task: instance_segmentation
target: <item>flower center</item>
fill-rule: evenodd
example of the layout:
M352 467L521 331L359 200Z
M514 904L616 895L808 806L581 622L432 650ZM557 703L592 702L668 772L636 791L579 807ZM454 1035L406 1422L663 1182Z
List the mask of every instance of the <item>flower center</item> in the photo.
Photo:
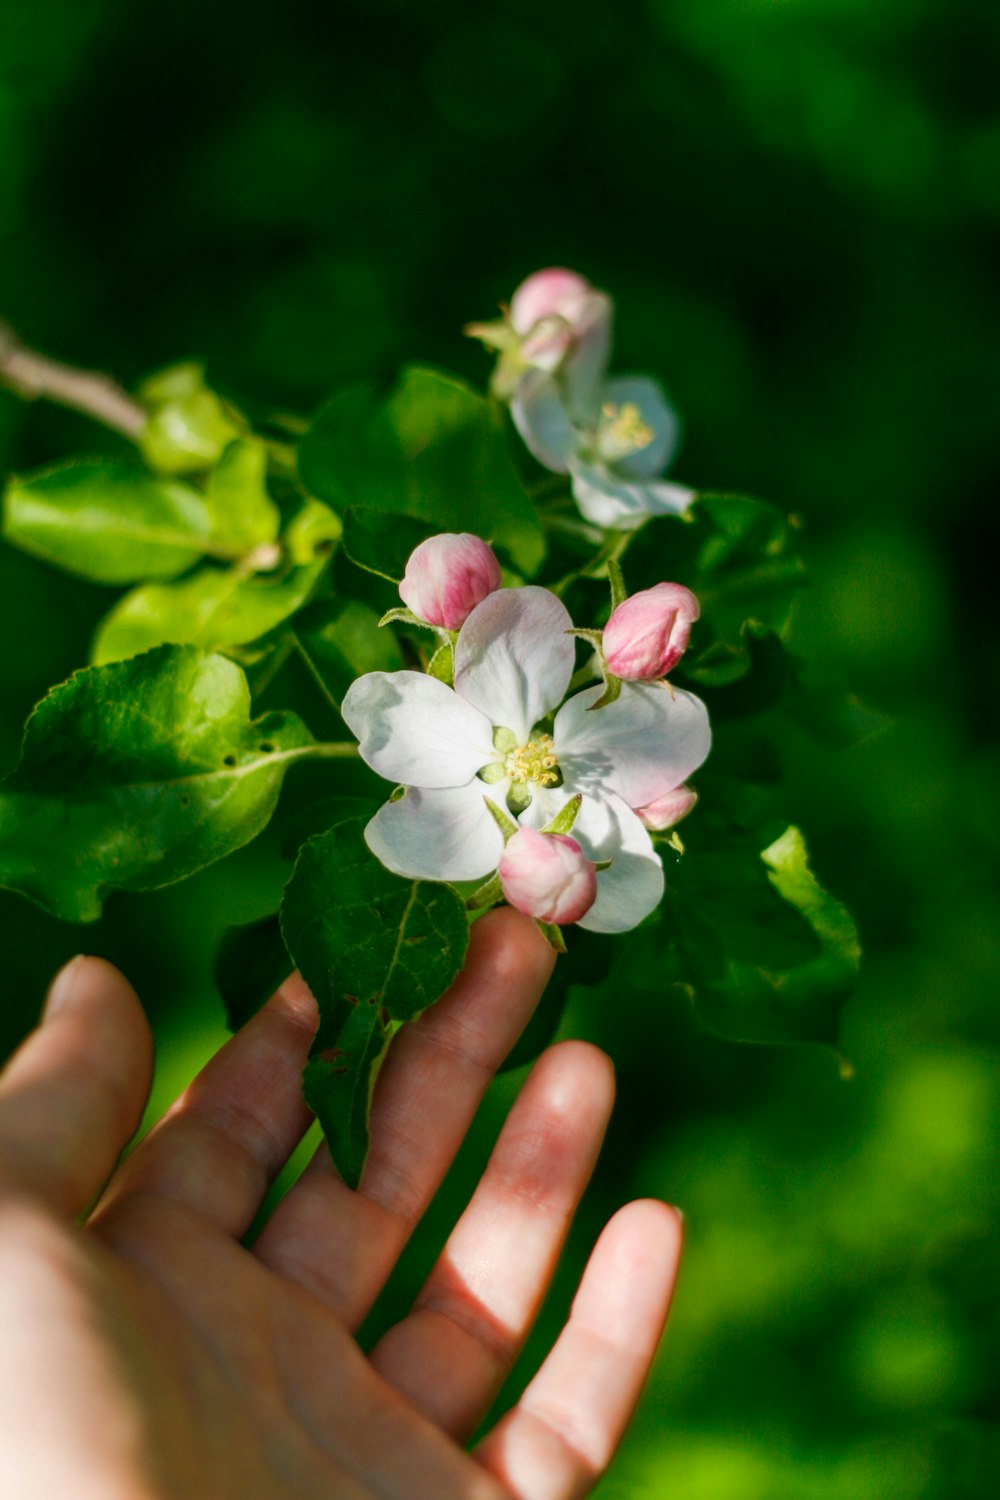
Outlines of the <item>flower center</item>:
M646 447L653 441L655 434L652 428L644 419L638 405L631 401L620 405L610 402L603 404L597 434L597 446L600 456L606 461L612 463Z
M532 782L548 787L560 785L562 779L554 749L554 742L551 736L543 733L532 738L527 743L510 750L505 757L504 770L513 782L523 785Z

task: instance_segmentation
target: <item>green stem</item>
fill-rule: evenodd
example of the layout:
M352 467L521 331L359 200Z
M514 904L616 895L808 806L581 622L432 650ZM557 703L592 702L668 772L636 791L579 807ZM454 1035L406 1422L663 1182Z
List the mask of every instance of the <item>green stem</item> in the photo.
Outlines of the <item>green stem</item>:
M312 746L304 747L303 753L310 756L320 758L356 758L359 754L358 744L353 742L322 742Z

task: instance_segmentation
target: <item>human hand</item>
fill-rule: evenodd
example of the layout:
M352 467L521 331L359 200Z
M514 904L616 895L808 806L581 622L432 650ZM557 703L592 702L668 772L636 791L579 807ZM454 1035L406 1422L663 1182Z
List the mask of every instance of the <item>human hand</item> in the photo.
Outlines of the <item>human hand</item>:
M379 1077L372 1117L372 1150L361 1188L351 1193L338 1177L324 1145L249 1249L240 1244L270 1184L309 1124L298 1081L316 1019L313 998L295 977L215 1057L113 1176L86 1224L76 1219L104 1182L140 1117L153 1065L150 1033L137 999L121 974L100 959L77 959L58 975L42 1021L0 1078L0 1491L23 1500L180 1500L563 1500L586 1494L611 1457L646 1376L666 1315L681 1245L677 1213L654 1201L631 1203L610 1221L590 1258L569 1322L520 1401L469 1456L461 1447L495 1397L534 1319L603 1137L614 1093L611 1065L595 1047L572 1041L550 1048L535 1066L508 1117L480 1183L410 1312L365 1357L353 1338L460 1145L489 1080L525 1024L549 974L552 954L530 921L501 908L474 925L466 967L447 997L397 1037Z

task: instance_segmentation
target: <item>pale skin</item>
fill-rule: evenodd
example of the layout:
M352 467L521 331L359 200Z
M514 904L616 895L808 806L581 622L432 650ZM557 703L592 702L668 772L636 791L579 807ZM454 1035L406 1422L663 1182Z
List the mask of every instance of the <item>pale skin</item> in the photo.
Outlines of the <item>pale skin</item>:
M218 1053L130 1157L115 1165L142 1112L152 1072L152 1038L128 981L102 959L77 959L57 976L43 1020L0 1077L0 1494L35 1500L376 1500L566 1500L587 1494L610 1460L638 1396L666 1319L680 1248L680 1216L658 1201L633 1202L616 1214L597 1241L565 1328L520 1401L470 1453L463 1446L492 1401L532 1325L598 1152L613 1100L612 1065L596 1048L574 1041L551 1047L537 1063L511 1111L479 1184L410 1312L365 1357L353 1337L450 1164L492 1075L524 1025L548 976L553 956L529 920L505 908L475 924L467 967L447 997L399 1036L381 1073L374 1103L372 1153L359 1193L344 1187L323 1146L250 1249L241 1243L269 1185L309 1125L298 1080L315 1022L314 1001L296 977Z

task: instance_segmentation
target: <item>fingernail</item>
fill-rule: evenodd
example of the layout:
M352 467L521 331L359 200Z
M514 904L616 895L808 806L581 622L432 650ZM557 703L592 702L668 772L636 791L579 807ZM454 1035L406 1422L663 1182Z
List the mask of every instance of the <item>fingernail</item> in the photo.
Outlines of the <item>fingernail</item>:
M43 1008L42 1019L43 1023L50 1020L72 999L77 986L80 965L84 962L86 955L80 953L67 962L56 976L50 988Z

